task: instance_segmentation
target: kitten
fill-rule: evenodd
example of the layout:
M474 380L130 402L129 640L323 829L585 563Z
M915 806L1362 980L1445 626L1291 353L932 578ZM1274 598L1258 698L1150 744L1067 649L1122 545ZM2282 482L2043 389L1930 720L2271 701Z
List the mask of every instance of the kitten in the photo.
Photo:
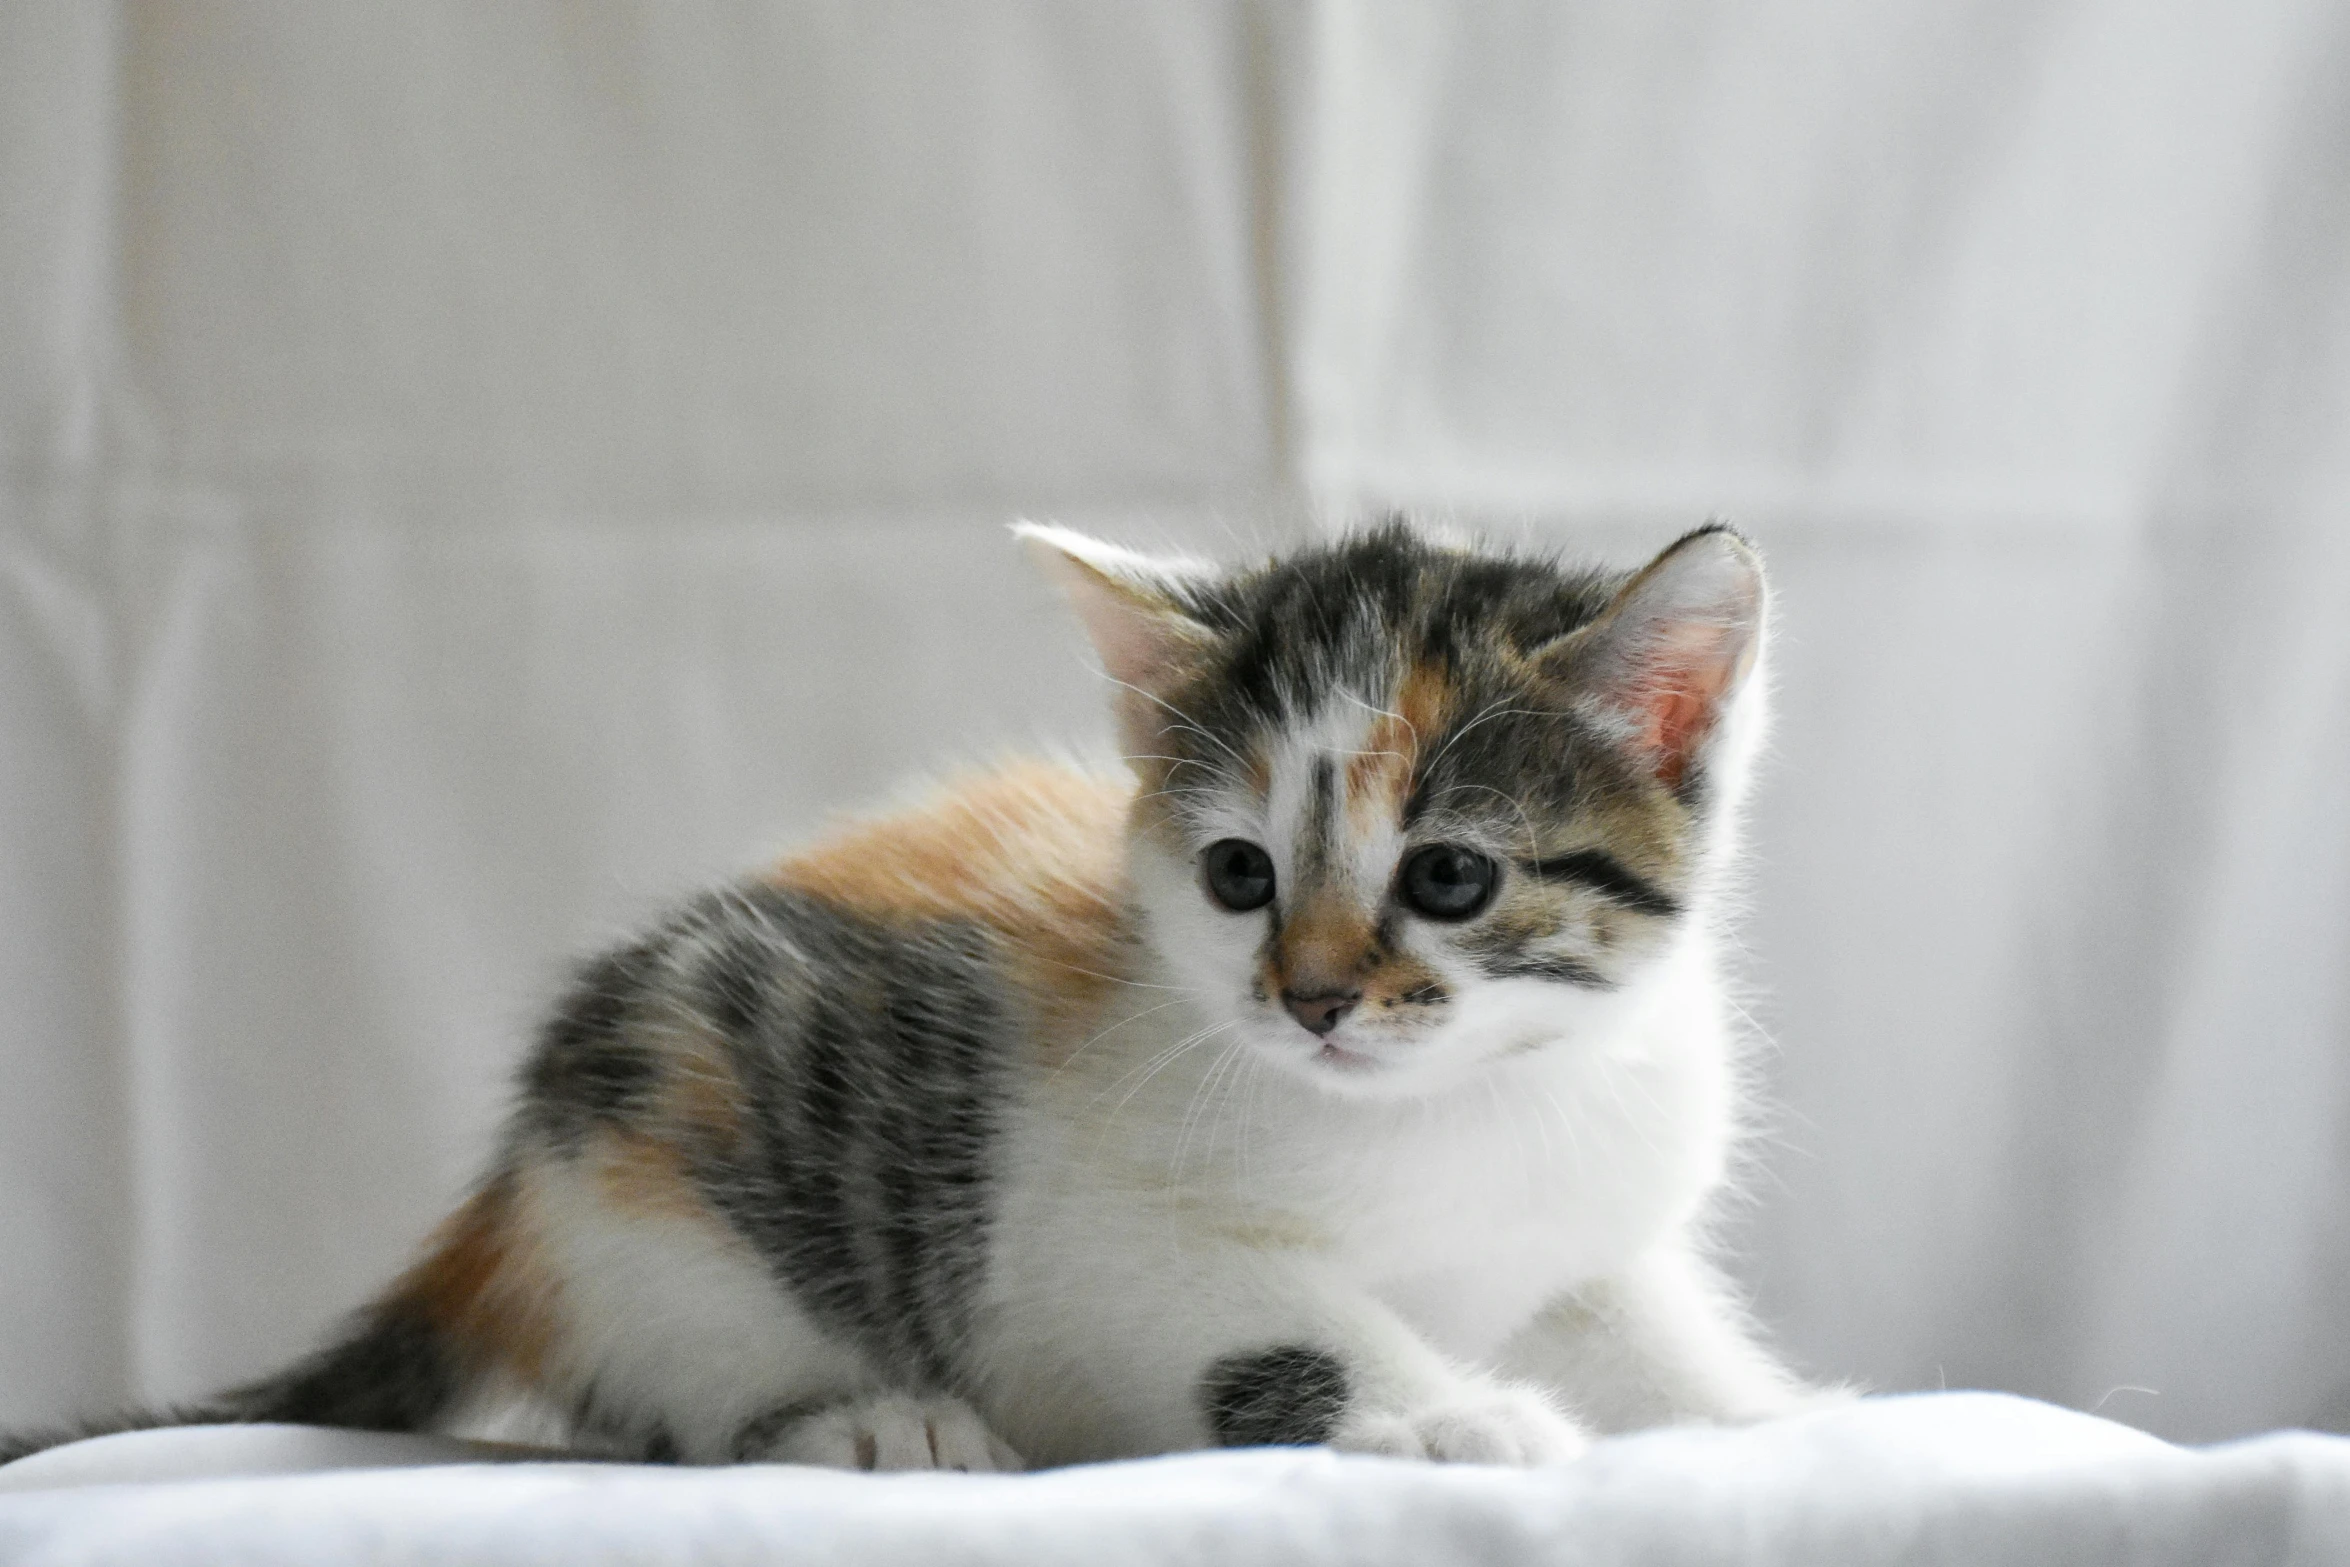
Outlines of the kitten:
M1017 530L1075 605L1112 680L1130 779L1032 763L965 780L697 900L581 970L525 1062L517 1107L488 1176L341 1340L280 1375L164 1420L286 1420L385 1430L447 1429L519 1400L563 1412L573 1444L643 1458L989 1470L1220 1445L1323 1442L1353 1451L1518 1464L1566 1460L1595 1432L1681 1419L1746 1420L1793 1407L1805 1391L1755 1340L1704 1260L1700 1229L1736 1130L1739 1091L1715 954L1734 812L1764 724L1765 583L1756 554L1727 528L1698 530L1628 576L1435 543L1396 523L1239 572L1140 556L1052 527Z

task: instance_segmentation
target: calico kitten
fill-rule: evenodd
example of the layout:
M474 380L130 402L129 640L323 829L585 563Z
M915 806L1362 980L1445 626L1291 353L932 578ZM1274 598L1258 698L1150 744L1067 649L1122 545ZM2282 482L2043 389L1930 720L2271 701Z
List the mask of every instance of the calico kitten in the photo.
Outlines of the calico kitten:
M518 1400L561 1412L575 1445L647 1458L985 1470L1233 1444L1326 1442L1353 1451L1525 1464L1567 1459L1599 1432L1679 1419L1745 1420L1791 1407L1804 1391L1756 1342L1702 1256L1700 1228L1736 1129L1738 1087L1715 952L1734 813L1764 722L1765 581L1755 553L1727 528L1696 531L1629 576L1432 542L1397 523L1238 572L1140 556L1051 527L1018 530L1075 605L1112 679L1130 779L1031 763L962 781L702 898L582 969L526 1060L516 1109L488 1176L342 1339L284 1373L167 1420L287 1420L384 1430L446 1429Z

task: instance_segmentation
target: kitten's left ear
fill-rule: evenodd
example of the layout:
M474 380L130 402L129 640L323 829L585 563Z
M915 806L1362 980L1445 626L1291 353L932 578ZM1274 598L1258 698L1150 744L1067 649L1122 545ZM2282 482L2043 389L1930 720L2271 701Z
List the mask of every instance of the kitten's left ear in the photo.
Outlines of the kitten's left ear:
M1118 707L1130 750L1149 751L1167 710L1160 704L1198 665L1214 645L1215 635L1186 609L1183 588L1187 582L1213 574L1213 568L1194 561L1145 556L1060 527L1020 522L1012 530L1075 609L1109 675L1122 686Z
M1759 554L1726 524L1712 524L1678 540L1633 578L1596 620L1537 651L1536 662L1546 673L1578 689L1621 725L1633 748L1669 787L1678 787L1709 747L1732 700L1752 672L1761 650L1768 595Z

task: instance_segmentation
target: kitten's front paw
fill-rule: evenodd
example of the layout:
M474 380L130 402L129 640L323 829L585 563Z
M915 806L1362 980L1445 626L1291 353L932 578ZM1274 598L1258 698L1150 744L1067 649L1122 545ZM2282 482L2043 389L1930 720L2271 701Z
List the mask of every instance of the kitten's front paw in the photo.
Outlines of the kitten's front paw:
M1331 1436L1330 1445L1341 1450L1443 1461L1529 1466L1564 1463L1581 1455L1589 1445L1585 1432L1534 1388L1506 1385L1465 1387L1452 1399L1401 1411L1362 1410L1349 1415Z
M1017 1455L993 1433L969 1405L956 1397L883 1394L840 1403L796 1418L769 1433L762 1433L742 1456L750 1459L874 1471L945 1470L976 1472L1016 1472L1023 1467Z

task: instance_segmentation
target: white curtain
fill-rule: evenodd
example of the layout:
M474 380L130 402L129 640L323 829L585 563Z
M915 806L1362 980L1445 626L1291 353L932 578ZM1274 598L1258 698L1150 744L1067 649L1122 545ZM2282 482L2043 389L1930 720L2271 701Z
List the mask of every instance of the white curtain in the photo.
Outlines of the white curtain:
M1420 4L94 5L0 7L0 1361L0 1420L202 1390L280 1361L387 1274L481 1158L530 1021L572 953L938 761L1101 730L1080 645L1000 533L1015 514L1232 553L1391 504L1633 559L1711 512L1748 524L1779 585L1780 736L1757 816L1749 946L1773 1114L1732 1232L1762 1312L1809 1367L1886 1387L2011 1386L2194 1438L2350 1413L2350 12L2318 0Z

